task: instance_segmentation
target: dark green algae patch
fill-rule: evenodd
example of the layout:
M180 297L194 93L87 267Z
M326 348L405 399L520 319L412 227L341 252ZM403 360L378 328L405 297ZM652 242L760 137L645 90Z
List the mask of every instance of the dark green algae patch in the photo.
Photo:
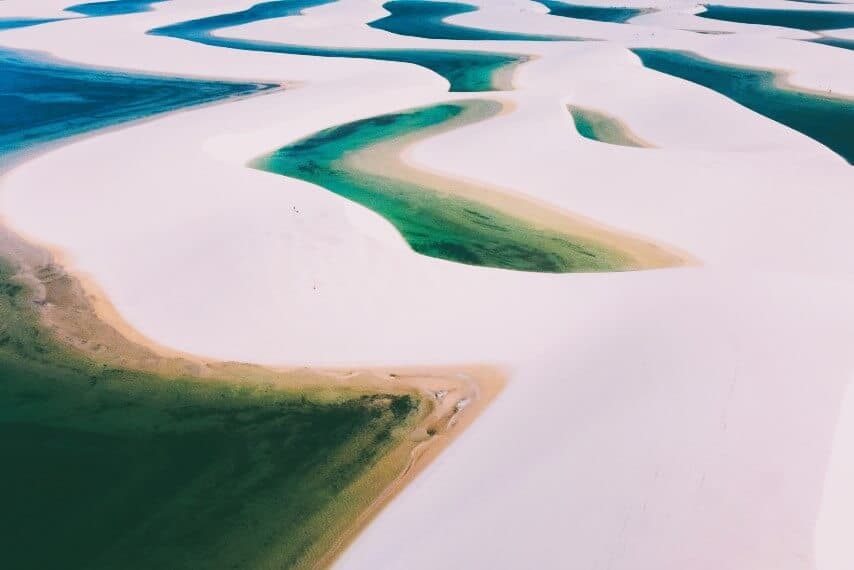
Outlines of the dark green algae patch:
M11 266L0 261L0 502L0 558L5 569L71 568L108 569L288 568L305 566L322 554L366 503L347 489L396 444L417 413L420 404L414 396L345 394L335 399L282 390L261 382L229 382L183 376L167 377L105 364L61 345L41 326L27 288L15 281Z
M417 133L423 135L442 128L450 122L473 122L495 114L501 109L500 104L494 101L472 100L435 105L361 120L323 130L253 161L250 167L311 182L373 210L392 223L415 251L428 256L471 265L525 271L554 273L626 270L627 260L604 246L548 229L541 228L481 202L455 195L446 189L429 187L410 181L359 170L347 161L356 152L371 152L371 146Z

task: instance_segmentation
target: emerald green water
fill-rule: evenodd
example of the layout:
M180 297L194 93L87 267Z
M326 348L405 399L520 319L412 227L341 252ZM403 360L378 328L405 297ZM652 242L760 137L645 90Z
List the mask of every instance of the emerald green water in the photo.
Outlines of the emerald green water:
M653 49L633 49L646 67L694 82L719 92L742 105L805 134L830 148L850 163L854 163L854 99L819 94L780 87L775 84L776 74L770 70L742 67L716 62L688 52Z
M501 107L496 103L482 100L437 105L362 120L324 130L253 161L250 166L258 169L308 181L374 210L392 223L415 251L425 255L467 264L526 271L554 272L609 271L625 268L625 259L596 244L570 238L566 235L542 229L476 201L452 195L415 183L356 170L347 163L348 156L374 144L439 126L453 119L478 118L478 114L495 114Z
M25 289L14 282L9 266L0 262L0 552L4 569L154 569L287 568L297 566L334 518L348 508L342 490L362 474L397 440L393 430L405 424L417 406L409 396L350 396L331 401L281 391L262 383L237 383L179 377L166 378L101 364L57 345L39 326Z

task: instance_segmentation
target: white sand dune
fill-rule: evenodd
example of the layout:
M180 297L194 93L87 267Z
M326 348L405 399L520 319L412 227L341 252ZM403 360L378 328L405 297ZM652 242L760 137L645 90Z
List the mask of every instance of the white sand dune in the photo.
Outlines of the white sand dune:
M37 3L29 0L4 0L0 5L0 18L53 18L64 17L69 18L82 16L72 12L67 12L63 9L76 3L65 0L41 0Z
M645 25L575 21L550 15L536 2L471 1L483 8L450 21L491 29L594 37L608 41L561 43L429 40L394 35L363 25L385 13L378 1L346 0L285 18L224 30L220 35L320 45L490 50L539 56L518 69L511 92L448 94L446 81L429 70L404 63L246 52L145 35L146 30L173 22L248 8L254 1L171 0L141 14L54 23L0 33L2 46L45 51L68 61L177 75L275 81L290 86L283 91L179 113L105 132L43 154L8 173L0 182L0 214L18 232L64 252L72 268L96 282L128 323L154 341L176 349L223 359L322 366L488 363L508 370L509 386L486 412L370 525L338 562L340 568L570 568L626 570L850 568L854 552L844 538L854 519L846 477L852 465L850 380L854 371L854 168L820 143L694 84L646 69L626 47L666 47L690 50L720 61L780 69L799 87L854 94L854 52L789 39L816 35L732 27L733 35L709 36L679 29L694 3L659 3L666 11L642 17ZM513 112L425 140L408 151L407 160L420 167L514 192L691 254L702 267L627 273L548 275L471 267L416 255L383 217L311 184L245 168L247 160L334 124L467 96L515 103ZM575 131L566 104L595 108L617 118L657 149L625 148L584 139ZM5 0L2 11L24 15L28 3Z

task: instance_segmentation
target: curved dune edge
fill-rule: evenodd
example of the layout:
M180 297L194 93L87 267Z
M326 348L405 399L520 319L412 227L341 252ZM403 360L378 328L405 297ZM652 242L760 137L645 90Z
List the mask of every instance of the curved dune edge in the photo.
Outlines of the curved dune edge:
M541 58L540 56L528 54L522 55L520 54L517 61L503 66L493 71L491 80L494 86L497 91L512 91L517 89L515 79L518 68L523 65Z
M507 100L478 98L484 101L497 102L502 106L496 114L483 107L472 116L459 116L436 126L422 129L414 133L365 147L348 155L345 160L356 169L368 173L408 181L486 204L506 214L532 223L537 227L556 231L571 239L588 241L616 252L626 261L623 270L640 270L700 265L693 256L672 246L655 243L645 238L606 225L513 190L488 186L481 182L456 176L452 178L413 159L413 148L421 141L464 126L514 112L515 104Z
M413 395L420 399L417 423L401 441L341 493L359 504L355 509L347 508L348 518L331 522L325 535L312 546L299 567L328 567L386 505L456 438L494 399L505 385L505 373L493 366L472 364L454 366L321 368L293 366L270 367L238 362L224 362L176 351L147 338L128 324L93 280L85 274L73 272L73 267L60 250L30 243L11 231L0 220L0 258L12 264L16 271L15 278L29 288L31 300L46 331L59 343L89 357L113 366L153 373L187 375L196 378L240 383L261 382L286 390L326 397L378 394Z
M784 69L751 67L744 65L745 68L756 70L766 70L770 72L774 75L774 86L780 89L814 95L816 96L839 101L846 101L854 100L854 95L850 94L834 92L829 89L820 89L816 87L807 86L794 81L792 77L796 76L796 72Z
M428 420L422 424L426 428L424 432L418 430L414 437L423 438L410 449L401 445L382 460L393 464L398 456L405 461L405 466L344 532L340 534L323 557L318 560L316 567L329 567L370 523L379 512L388 504L458 437L500 393L506 382L506 373L491 365L471 365L463 367L406 367L403 372L393 372L371 369L372 374L383 374L398 381L411 382L421 387L434 386L438 390L442 386L453 386L452 380L457 379L456 397L447 398L456 392L450 392L442 398ZM379 464L366 478L383 469Z

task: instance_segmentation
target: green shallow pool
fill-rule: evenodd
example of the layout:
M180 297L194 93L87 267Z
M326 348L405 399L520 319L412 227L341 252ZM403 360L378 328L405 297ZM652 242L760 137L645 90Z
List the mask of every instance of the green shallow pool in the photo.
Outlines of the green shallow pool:
M627 127L614 118L603 113L594 110L571 105L568 109L573 119L576 129L580 135L588 139L614 145L643 148L647 145Z
M379 143L397 140L403 136L439 128L451 121L473 122L495 114L502 108L497 102L477 100L442 104L362 120L324 130L255 160L251 165L258 169L308 181L369 208L388 219L400 232L414 250L425 255L472 265L527 271L552 272L609 271L625 268L627 260L604 247L554 231L536 227L525 220L507 214L484 203L451 194L445 189L368 172L353 167L348 158Z
M343 395L335 399L286 392L262 383L238 383L178 377L162 377L100 364L58 345L40 328L24 288L14 282L8 265L0 265L0 542L0 565L10 569L86 568L91 569L152 569L287 568L301 565L328 547L329 538L366 505L347 489L401 437L399 429L411 423L419 403L411 396Z

